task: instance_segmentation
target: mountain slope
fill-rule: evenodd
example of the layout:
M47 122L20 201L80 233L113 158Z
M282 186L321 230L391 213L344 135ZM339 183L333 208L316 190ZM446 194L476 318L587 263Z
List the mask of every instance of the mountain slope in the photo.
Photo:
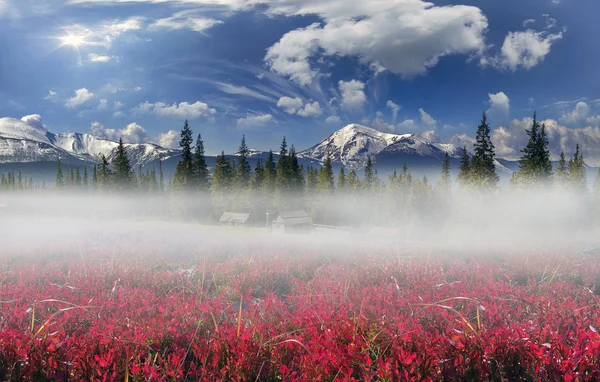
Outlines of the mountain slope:
M412 162L420 160L437 162L441 162L446 151L454 161L460 159L460 150L453 145L433 143L416 134L397 134L383 133L371 128L355 124L350 124L334 133L314 146L300 153L304 157L322 161L329 152L332 161L341 163L350 168L359 169L365 166L369 157L379 164L410 158Z
M55 134L47 131L41 126L21 120L10 118L0 118L0 163L31 162L55 162L59 159L66 164L91 164L96 163L101 155L105 155L110 161L114 156L118 143L87 134L73 133L63 133ZM142 143L138 144L124 144L129 155L133 166L145 166L156 161L160 158L165 159L179 155L179 151L164 148L151 143Z

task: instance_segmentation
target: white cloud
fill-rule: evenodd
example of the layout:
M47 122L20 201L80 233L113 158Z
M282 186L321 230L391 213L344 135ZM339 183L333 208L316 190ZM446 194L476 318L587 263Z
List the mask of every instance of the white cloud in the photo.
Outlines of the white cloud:
M340 92L342 97L341 106L346 109L352 111L361 111L366 101L366 96L364 92L365 85L362 81L354 80L348 81L348 82L340 80L338 83Z
M145 143L150 141L149 137L145 129L137 123L131 123L122 129L108 129L98 122L96 121L91 123L90 134L95 136L113 141L118 141L121 137L124 143Z
M507 95L503 92L499 92L495 94L488 93L489 99L488 103L490 104L490 108L487 112L493 115L493 114L508 115L510 106L510 101Z
M28 115L21 118L22 121L28 124L33 127L37 128L41 130L47 130L45 125L42 122L42 117L38 114L31 114L33 115Z
M327 117L325 120L326 123L332 125L338 125L342 122L341 121L340 117L336 115L334 115Z
M542 62L550 52L552 45L563 37L563 32L552 34L545 32L538 32L530 29L522 32L509 32L505 39L500 51L496 56L489 58L482 58L481 63L485 65L489 64L497 68L515 71L520 68L530 69Z
M386 106L391 109L393 114L393 123L395 123L397 118L398 113L401 108L402 107L398 105L391 100L388 100Z
M473 152L474 146L476 139L466 134L460 134L452 137L450 139L448 143L452 144L457 147L462 148L466 147L467 151ZM496 149L496 154L498 154L498 152Z
M386 132L394 133L396 130L396 126L387 122L383 119L383 117L382 113L378 112L376 118L370 123L371 127L379 131ZM366 120L362 123L368 124L368 120Z
M269 0L250 2L253 3L268 3L270 7L268 12L272 14L295 15L315 15L321 18L322 22L288 32L275 44L268 49L265 59L271 70L288 77L302 85L309 85L320 73L310 64L314 55L359 57L362 63L368 65L374 64L379 70L383 68L403 76L412 76L426 73L428 69L436 65L441 57L456 54L468 54L482 51L485 47L484 36L488 26L487 19L479 8L470 6L436 6L431 3L420 0L357 1L335 0L322 1L314 0L293 0L284 2Z
M577 144L579 144L582 153L587 164L594 166L600 166L600 127L570 128L561 125L555 120L549 119L539 122L545 124L547 136L548 136L550 152L553 160L556 160L559 156L562 149L567 157L573 156ZM528 137L525 130L531 128L532 118L525 118L521 120L513 120L509 126L503 126L492 131L492 141L495 146L497 156L515 160L521 156L520 150L528 143Z
M125 115L122 111L118 111L114 113L113 114L113 118L121 118L125 116Z
M162 146L162 147L174 149L178 148L179 140L180 136L180 132L175 130L169 130L168 132L159 134L157 138L158 145Z
M298 110L298 115L304 117L308 118L311 117L318 117L322 115L322 110L321 110L319 102L315 101L311 103L310 102L305 105L304 108L299 111Z
M123 103L119 101L115 101L113 107L114 110L119 110L124 107L124 104Z
M589 105L585 102L578 102L575 107L574 111L567 113L563 113L562 117L560 118L561 122L568 124L577 124L584 121L588 117L589 113Z
M184 10L176 13L169 17L156 20L150 27L150 29L173 29L171 30L188 29L198 32L203 32L218 24L222 24L224 22L217 20L198 16L198 11L194 10Z
M66 107L70 108L74 108L87 102L95 98L95 95L86 88L82 88L75 91L75 96L67 100L65 104Z
M215 82L214 85L216 85L219 89L225 93L230 94L237 95L241 95L269 102L274 102L275 99L259 92L255 90L247 88L246 86L239 86L227 83L219 82Z
M531 18L532 19L526 19L523 23L523 27L527 27L528 25L533 24L537 21L536 20Z
M48 100L52 101L57 99L57 92L53 91L54 90L49 90L49 91L48 95L43 99Z
M187 102L175 103L170 106L162 102L152 103L147 101L132 109L133 113L143 114L152 113L158 116L165 117L172 117L193 119L204 118L212 118L216 113L216 109L208 107L208 104L198 101L192 104Z
M142 29L142 25L145 19L141 17L133 17L125 20L114 20L109 23L104 25L104 27L109 34L115 37L125 32L138 30Z
M259 127L264 126L270 124L276 123L276 121L271 114L263 114L261 115L256 115L250 116L243 118L237 119L237 127Z
M108 108L108 100L106 99L101 99L98 106L97 105L97 110L101 111L103 110L107 110Z
M435 130L429 130L420 134L421 136L427 140L432 143L441 143L440 138L436 132Z
M303 107L304 103L302 99L298 97L294 98L285 96L278 99L277 106L284 109L285 112L292 115L295 114Z
M115 56L102 55L94 54L96 53L91 53L87 55L89 56L88 57L91 62L103 63L107 63L116 58Z
M418 130L419 126L415 121L411 119L408 119L398 124L397 127L398 131L403 132L401 133L410 132L414 132Z
M431 128L435 128L436 124L437 126L437 121L430 115L421 108L420 107L419 111L422 124L427 127Z

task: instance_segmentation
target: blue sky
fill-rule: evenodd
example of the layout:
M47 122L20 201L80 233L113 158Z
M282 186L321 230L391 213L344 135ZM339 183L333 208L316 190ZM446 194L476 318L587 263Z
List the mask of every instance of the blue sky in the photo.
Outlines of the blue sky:
M435 1L428 3L418 0L139 0L0 0L0 118L39 114L48 130L55 132L82 132L134 142L153 142L172 147L186 117L195 131L202 133L208 152L234 151L244 133L251 147L276 150L283 135L299 149L306 148L348 123L361 123L388 132L421 134L430 139L468 145L483 111L489 112L498 154L509 159L518 155L533 109L548 124L554 156L564 149L568 156L579 142L589 162L600 162L600 79L596 71L600 53L594 38L600 35L600 26L595 19L600 12L600 4L594 0Z

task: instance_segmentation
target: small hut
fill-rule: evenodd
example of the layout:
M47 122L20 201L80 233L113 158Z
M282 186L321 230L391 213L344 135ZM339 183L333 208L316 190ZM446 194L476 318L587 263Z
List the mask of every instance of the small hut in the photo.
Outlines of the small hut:
M279 216L272 222L273 229L278 230L282 230L287 233L304 232L309 232L312 227L312 220L310 216L303 210L289 210L280 212Z
M219 220L219 224L224 226L228 226L245 227L249 225L250 221L251 214L249 213L225 212L222 215Z

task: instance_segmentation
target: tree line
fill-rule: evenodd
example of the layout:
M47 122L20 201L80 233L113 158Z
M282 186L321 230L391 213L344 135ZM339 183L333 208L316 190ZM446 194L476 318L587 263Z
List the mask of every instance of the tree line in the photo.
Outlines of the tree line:
M208 167L202 138L199 133L195 139L187 119L181 131L179 144L182 154L172 178L165 182L161 161L158 169L135 170L132 166L121 138L111 163L104 155L93 167L89 176L87 167L71 169L64 174L58 161L55 189L60 190L88 190L102 194L134 194L162 195L170 199L170 212L178 216L197 220L216 219L225 211L250 212L258 216L288 209L306 209L314 218L316 223L346 225L354 223L396 225L428 219L432 221L443 220L452 206L455 193L460 192L491 197L499 192L495 148L491 140L491 130L485 112L477 129L472 156L463 146L456 182L452 179L449 152L444 155L440 180L434 185L425 176L418 178L413 177L406 165L394 172L384 182L379 176L373 160L369 156L361 178L355 170L342 168L334 175L331 157L328 153L319 167L303 167L299 162L294 145L289 146L284 136L278 152L269 151L266 160L258 159L253 169L249 162L251 153L243 135L236 155L230 159L222 152L216 159L212 174ZM574 191L584 194L588 191L586 165L578 145L573 156L567 161L563 152L555 169L551 161L545 125L538 122L534 113L531 129L526 130L529 138L527 145L521 151L519 170L513 173L509 190L516 191L523 189L554 189ZM19 190L31 187L32 181L9 173L6 177L2 175L0 186L2 190ZM594 183L593 195L600 212L600 169Z

